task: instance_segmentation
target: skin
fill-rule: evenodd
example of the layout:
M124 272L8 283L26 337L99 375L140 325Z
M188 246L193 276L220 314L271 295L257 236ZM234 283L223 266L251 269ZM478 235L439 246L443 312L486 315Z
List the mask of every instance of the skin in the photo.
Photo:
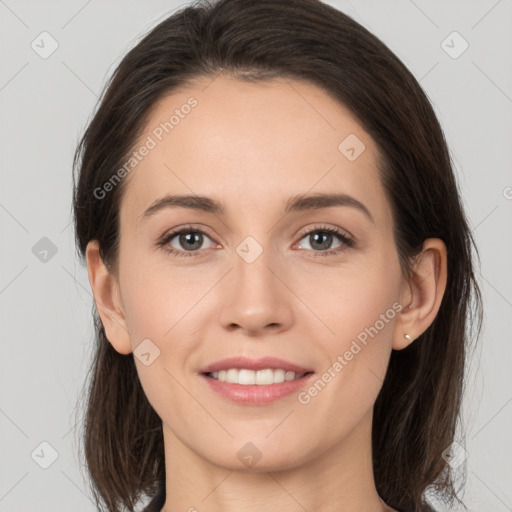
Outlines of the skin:
M373 406L383 382L392 348L400 351L426 330L437 314L446 285L446 248L440 239L427 239L408 279L402 272L394 242L392 209L379 177L376 145L351 113L318 87L305 82L277 80L259 84L245 83L221 74L213 82L210 76L164 98L153 109L141 141L193 95L199 103L137 166L128 177L120 210L120 251L117 271L109 272L101 260L95 240L89 244L86 255L90 282L108 339L120 354L129 354L148 337L161 353L148 367L134 357L145 394L163 422L167 494L164 512L186 511L239 512L270 509L286 512L309 510L328 512L393 511L378 496L373 478L371 440ZM237 405L209 390L197 373L203 366L233 355L280 357L314 370L319 378L361 333L396 303L403 307L307 405L299 403L296 393L267 405ZM332 207L284 214L285 201L292 195L337 192L351 195L366 206L374 221L352 206ZM144 210L168 193L205 195L221 201L227 210L221 215L184 208L167 208L141 221ZM176 257L157 245L164 232L190 224L206 233L194 257ZM337 255L314 257L320 250L309 233L320 227L343 228L356 242L350 248L334 236L323 244L328 249L344 248ZM337 147L350 134L355 134L367 147L355 161L349 161ZM235 251L247 236L253 237L264 251L250 264ZM249 441L263 454L255 465L246 468L236 454ZM187 252L177 236L169 243L175 249Z

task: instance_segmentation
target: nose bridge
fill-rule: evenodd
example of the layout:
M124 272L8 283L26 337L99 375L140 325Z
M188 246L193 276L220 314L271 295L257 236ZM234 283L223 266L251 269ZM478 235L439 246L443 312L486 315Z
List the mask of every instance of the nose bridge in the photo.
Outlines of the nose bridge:
M235 249L234 268L235 294L240 294L238 299L243 300L249 297L253 302L262 300L268 302L276 297L280 293L276 289L275 277L271 269L277 266L277 256L272 249L269 236L262 240L261 236L258 237L261 243L253 236L249 235L241 241Z
M269 236L258 236L260 240L264 238L261 243L253 236L247 236L235 247L229 296L222 305L221 320L226 327L236 324L245 330L254 332L264 328L269 325L285 325L290 321L291 315L290 305L286 296L286 288L281 281L274 275L280 273L279 257L274 250Z

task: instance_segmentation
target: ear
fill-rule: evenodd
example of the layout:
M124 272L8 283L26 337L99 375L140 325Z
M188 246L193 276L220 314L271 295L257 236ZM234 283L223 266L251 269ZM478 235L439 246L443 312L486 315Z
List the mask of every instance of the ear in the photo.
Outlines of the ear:
M413 266L412 274L408 280L404 282L401 295L400 302L403 306L395 326L392 348L396 350L400 350L406 347L427 330L434 320L439 310L446 287L447 277L447 251L443 240L432 238L424 241L421 253L417 257ZM409 336L409 340L405 335Z
M89 281L92 289L96 306L108 340L112 344L116 351L122 354L129 354L132 350L119 291L117 279L111 274L102 260L99 249L99 244L97 240L93 240L88 243L86 250L86 258Z

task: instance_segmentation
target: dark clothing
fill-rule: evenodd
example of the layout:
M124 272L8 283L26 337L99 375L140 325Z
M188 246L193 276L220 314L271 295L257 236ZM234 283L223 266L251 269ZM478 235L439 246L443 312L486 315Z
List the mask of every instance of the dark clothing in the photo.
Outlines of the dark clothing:
M422 508L422 512L436 512L433 508L426 504L423 504ZM408 511L413 509L406 509L408 510L398 511L401 512L410 512Z
M166 496L165 482L160 482L157 493L152 499L151 501L142 512L160 512L164 505L165 504Z
M160 512L164 505L166 497L165 483L160 483L157 493L151 501L143 511L144 512ZM435 510L427 505L423 505L423 512L435 512ZM402 510L401 512L411 512L408 510Z

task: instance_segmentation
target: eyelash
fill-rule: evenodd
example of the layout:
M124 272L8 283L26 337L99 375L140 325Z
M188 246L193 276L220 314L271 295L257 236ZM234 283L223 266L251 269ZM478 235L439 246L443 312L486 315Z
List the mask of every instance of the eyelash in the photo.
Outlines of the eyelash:
M326 257L338 254L345 250L354 246L354 240L347 235L347 233L339 229L326 226L318 226L313 229L302 234L300 239L317 232L335 235L345 245L338 248L321 251L309 250L314 252L314 257ZM191 251L183 251L177 250L169 246L170 241L178 235L185 233L199 233L210 237L207 233L202 230L189 225L174 231L164 234L161 239L157 243L158 246L163 248L167 253L177 257L194 257L198 255L199 250Z

